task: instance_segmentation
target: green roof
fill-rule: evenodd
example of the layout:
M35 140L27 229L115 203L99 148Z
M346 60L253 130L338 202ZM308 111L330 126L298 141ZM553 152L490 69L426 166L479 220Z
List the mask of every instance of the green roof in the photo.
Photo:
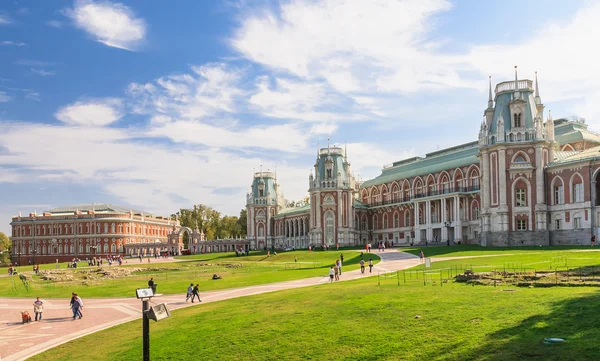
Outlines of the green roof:
M596 157L600 158L600 146L595 146L597 147L590 148L584 151L557 152L555 152L555 158L554 162L550 163L549 166L558 165L575 162L581 161L585 161Z
M455 168L479 163L479 159L477 155L479 151L478 142L471 142L465 144L433 152L426 154L425 158L416 157L393 163L393 167L384 168L381 175L373 179L366 181L361 184L363 188L422 175L425 175Z
M561 118L554 120L555 132L555 138L558 143L562 145L564 144L583 140L595 143L600 144L600 134L595 133L588 130L588 125L584 123Z
M354 199L354 208L361 209L367 209L370 207L364 203L357 199Z
M54 214L61 213L72 213L78 211L82 212L86 212L92 210L96 213L125 213L129 214L131 210L135 214L143 214L150 216L152 213L145 212L127 207L110 204L100 203L96 203L92 204L83 204L56 208L46 211L46 212Z
M310 204L307 204L300 207L285 208L278 212L274 217L275 218L285 216L298 215L296 214L309 213L310 211Z

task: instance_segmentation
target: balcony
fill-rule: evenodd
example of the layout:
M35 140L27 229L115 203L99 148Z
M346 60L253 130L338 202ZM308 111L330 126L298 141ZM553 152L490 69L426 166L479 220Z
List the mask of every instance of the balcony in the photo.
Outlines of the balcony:
M443 195L457 193L465 193L476 192L480 190L479 184L474 186L462 187L453 187L442 190L437 190L429 191L425 193L418 193L411 197L400 197L396 199L389 199L381 201L368 203L370 207L376 207L404 203L409 202L415 199L438 196Z
M515 81L508 81L497 84L495 91L496 94L506 91L513 91L518 90L533 91L533 82L530 80L517 80L517 85L515 88Z

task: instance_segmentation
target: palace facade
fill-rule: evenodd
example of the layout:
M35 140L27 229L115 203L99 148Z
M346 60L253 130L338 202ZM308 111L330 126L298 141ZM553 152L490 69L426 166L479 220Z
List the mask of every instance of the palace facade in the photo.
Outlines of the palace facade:
M488 104L483 113L478 139L472 142L429 153L424 156L401 160L383 168L379 177L360 183L352 176L347 152L338 146L319 149L308 183L309 203L300 207L287 208L275 174L271 172L255 172L246 204L248 215L248 239L252 248L276 247L305 248L310 245L349 246L383 241L399 245L435 243L466 243L492 246L589 244L600 222L598 191L598 176L600 169L600 135L589 130L582 120L552 119L551 115L545 116L537 80L518 79L515 68L515 80L500 82L493 90L490 78Z
M205 240L204 233L197 227L193 230L187 227L181 226L178 220L154 215L149 213L109 204L97 204L79 205L52 209L41 214L31 213L27 217L17 216L12 218L12 261L21 264L47 263L69 261L75 258L81 259L102 258L118 256L148 257L161 254L180 255L185 249L192 253L204 253L247 249L248 241L241 239ZM187 232L188 242L184 243L183 236Z

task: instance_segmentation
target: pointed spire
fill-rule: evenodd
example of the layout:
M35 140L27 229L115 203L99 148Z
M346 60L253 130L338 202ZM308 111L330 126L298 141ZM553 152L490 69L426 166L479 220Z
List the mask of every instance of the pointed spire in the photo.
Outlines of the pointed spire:
M515 86L516 86L518 81L517 68L518 66L516 65L514 66L515 70ZM516 90L519 88L515 89Z
M539 88L538 84L539 84L538 78L538 74L536 70L535 75L535 83L536 81L535 88L535 97L538 98L540 97L539 92Z
M344 157L346 160L346 162L348 158L347 155L347 142L345 142Z
M328 153L330 153L330 138L328 138Z
M320 153L320 143L318 143L317 146L317 159L319 159Z
M491 76L489 76L489 92L488 105L488 109L493 108L492 88Z

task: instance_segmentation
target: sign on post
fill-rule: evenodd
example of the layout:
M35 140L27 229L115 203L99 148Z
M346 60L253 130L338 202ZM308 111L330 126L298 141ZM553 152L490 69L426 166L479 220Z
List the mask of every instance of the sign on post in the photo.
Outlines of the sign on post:
M431 268L431 260L430 258L426 258L425 261L425 267L427 268Z
M152 320L157 321L170 317L170 313L168 308L166 304L162 303L154 306L150 308L147 312L147 317Z

